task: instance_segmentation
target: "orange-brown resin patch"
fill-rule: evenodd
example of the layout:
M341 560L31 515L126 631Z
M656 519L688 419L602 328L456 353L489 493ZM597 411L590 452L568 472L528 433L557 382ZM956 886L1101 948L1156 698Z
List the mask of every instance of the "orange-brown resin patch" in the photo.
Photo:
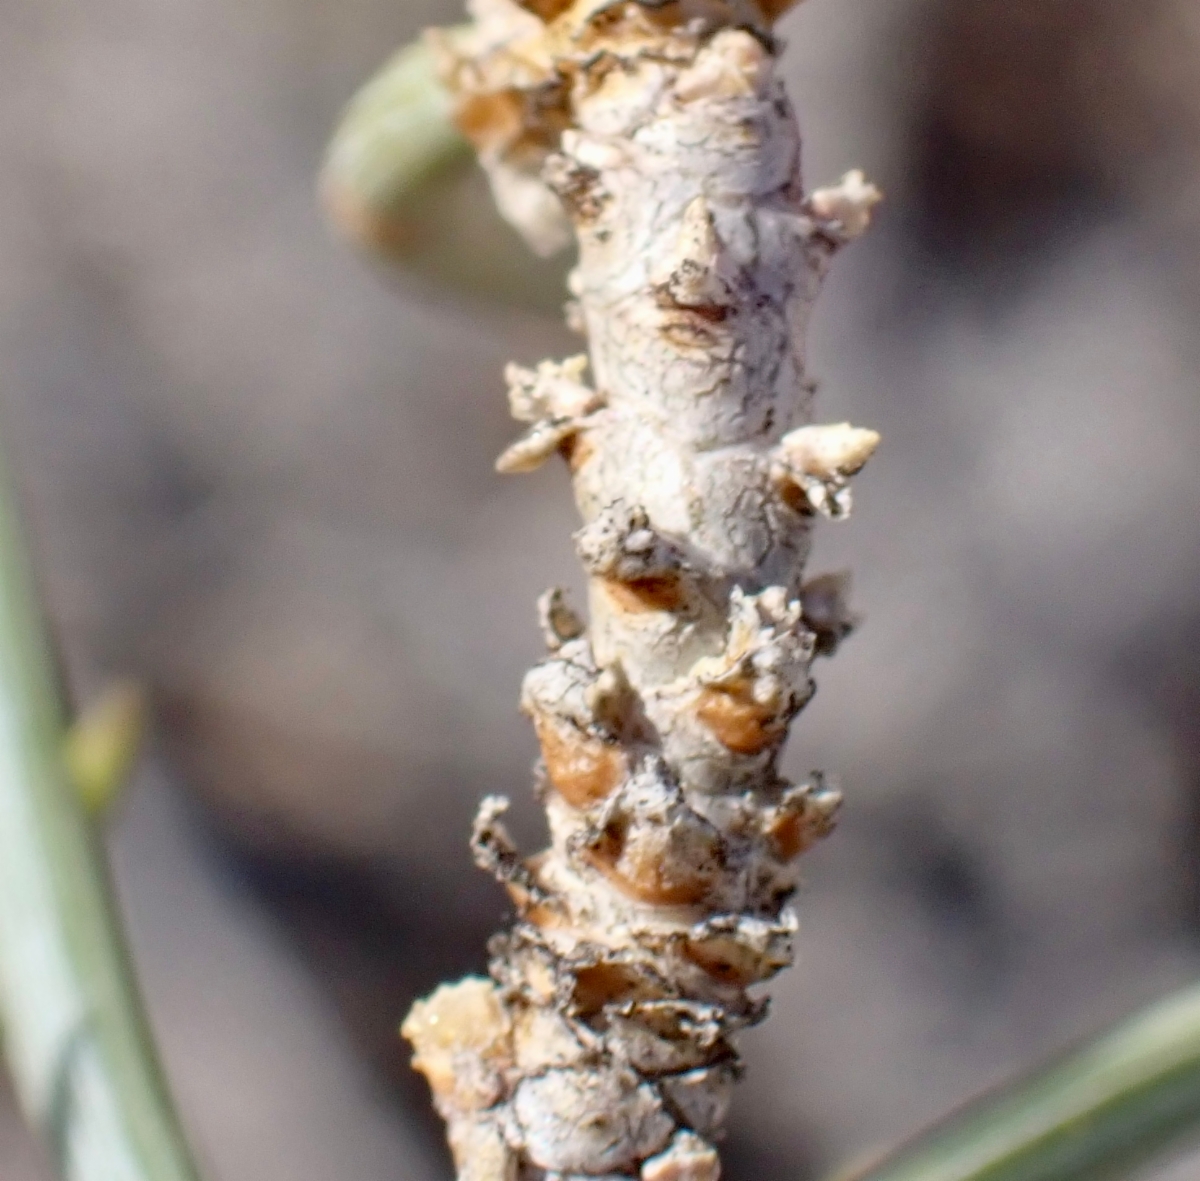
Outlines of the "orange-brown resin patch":
M709 687L701 692L697 706L697 715L725 747L737 754L756 756L783 737L785 730L773 713L763 706L736 693Z
M641 903L654 906L691 906L701 903L710 891L710 881L703 877L678 880L650 861L628 866L624 858L619 865L600 855L593 853L587 859L623 893Z
M618 610L628 613L642 613L654 611L673 612L681 610L686 604L686 596L681 579L677 576L659 576L624 582L613 579L603 579L602 584L609 599Z
M525 99L519 91L511 90L469 96L460 100L454 113L454 121L461 132L479 149L501 148L514 142L521 133L524 125Z
M631 996L642 991L640 979L634 971L620 964L602 963L576 970L573 1001L578 1011L585 1016L599 1012L607 1004L625 1000Z
M600 844L588 852L586 859L623 893L644 904L656 906L689 906L701 904L710 893L720 869L719 854L715 846L703 857L680 855L672 846L672 833L665 831L641 834L639 838L630 840L620 833L607 834Z
M548 776L558 792L574 807L584 809L605 799L627 776L627 760L620 747L588 735L573 726L541 715L535 718L535 728L541 747Z
M763 830L773 852L781 861L788 862L799 856L829 834L835 825L835 813L801 806L793 809L779 811L768 818Z
M506 890L513 902L522 920L540 929L562 929L570 925L567 916L547 902L536 900L528 891L517 883L506 883Z
M796 857L814 843L816 835L801 813L790 812L777 815L768 822L765 833L771 845L772 851L780 860L787 862Z
M777 971L777 966L767 962L759 955L731 939L700 941L688 941L684 946L684 953L688 959L721 983L743 988L766 979Z

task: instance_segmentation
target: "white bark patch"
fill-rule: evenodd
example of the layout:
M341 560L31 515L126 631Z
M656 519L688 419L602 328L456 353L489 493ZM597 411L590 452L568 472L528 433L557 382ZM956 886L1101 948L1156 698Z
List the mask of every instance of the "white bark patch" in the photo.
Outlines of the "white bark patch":
M673 1133L674 1123L664 1111L655 1091L631 1071L599 1066L572 1070L555 1069L525 1080L517 1088L513 1103L513 1113L532 1163L549 1170L598 1174L634 1164L660 1150Z
M575 546L589 578L589 626L552 590L538 604L548 656L525 677L521 701L543 748L537 783L550 822L550 848L525 857L501 824L504 800L485 800L472 839L477 861L507 886L518 920L492 943L492 983L467 982L417 1005L406 1026L457 1148L461 1181L615 1181L718 1181L717 1140L738 1072L736 1033L765 1015L765 1002L749 992L793 960L796 858L833 828L841 795L820 776L798 786L781 780L777 762L791 722L811 696L813 658L831 653L854 626L844 575L803 580L814 520L849 512L849 482L879 445L874 431L811 424L813 386L804 373L806 322L831 256L865 229L880 194L857 173L806 198L800 178L800 134L778 74L769 26L788 0L473 0L473 25L433 36L463 129L475 142L505 215L542 250L574 231L580 258L570 277L570 322L588 338L588 355L507 370L511 410L528 431L498 461L502 472L526 471L559 452L569 464L582 523Z

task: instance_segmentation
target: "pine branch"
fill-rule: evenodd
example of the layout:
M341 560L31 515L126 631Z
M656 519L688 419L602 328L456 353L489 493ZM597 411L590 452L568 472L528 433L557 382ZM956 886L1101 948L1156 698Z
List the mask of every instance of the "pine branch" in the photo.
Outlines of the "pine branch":
M502 213L542 255L578 240L568 319L589 341L588 354L507 372L512 412L528 429L497 461L501 472L527 472L558 453L569 465L583 522L575 547L590 579L588 627L553 590L540 603L548 656L526 676L521 700L542 745L537 787L549 817L551 848L526 858L503 828L504 799L485 800L472 834L476 860L505 884L518 910L516 925L492 942L491 977L444 987L415 1007L403 1027L448 1126L461 1181L576 1181L584 1177L640 1177L642 1181L717 1181L716 1148L739 1065L736 1034L765 1016L765 1003L748 991L791 963L796 857L831 829L841 797L820 775L794 786L777 769L790 723L811 697L813 658L831 653L851 624L841 583L803 579L814 520L849 513L849 482L880 441L872 431L811 424L812 387L804 372L806 320L832 255L865 229L878 195L858 174L806 198L799 179L799 132L777 71L772 22L786 4L739 0L614 3L610 0L473 0L473 24L429 34L458 125L475 145Z

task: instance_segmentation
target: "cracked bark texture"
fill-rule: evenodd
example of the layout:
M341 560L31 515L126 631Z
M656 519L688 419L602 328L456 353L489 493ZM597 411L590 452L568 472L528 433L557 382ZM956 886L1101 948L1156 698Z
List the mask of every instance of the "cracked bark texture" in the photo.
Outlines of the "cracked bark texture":
M589 576L588 627L555 590L538 604L549 654L526 678L521 701L543 748L536 779L553 838L547 851L524 857L503 827L504 800L485 800L471 839L477 862L504 882L518 912L514 926L492 942L491 977L445 986L414 1006L403 1028L447 1125L461 1181L579 1181L583 1178L717 1181L719 1138L739 1069L736 1033L764 1017L767 1001L753 990L791 962L796 921L789 907L799 855L831 829L841 797L820 775L793 786L776 770L790 722L812 695L811 661L832 652L851 626L843 578L803 579L814 519L850 511L849 480L870 458L879 436L844 424L815 426L804 359L806 321L831 256L865 229L878 194L857 174L806 197L800 180L800 134L776 67L772 22L788 4L757 0L655 2L474 0L471 25L431 33L461 125L476 145L502 211L539 252L579 241L567 319L588 339L588 354L507 372L512 412L528 429L497 461L501 472L526 472L557 453L569 464L582 523L575 549Z

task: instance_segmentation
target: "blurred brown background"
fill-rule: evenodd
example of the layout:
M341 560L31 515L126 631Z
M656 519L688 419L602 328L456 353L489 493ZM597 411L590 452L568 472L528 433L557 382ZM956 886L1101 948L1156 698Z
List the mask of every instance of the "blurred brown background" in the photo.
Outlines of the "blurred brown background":
M449 1175L437 1128L393 1029L412 997L442 977L478 968L503 901L468 861L466 825L482 793L511 793L527 840L539 839L527 785L534 744L514 705L521 673L540 651L531 604L547 584L575 582L568 489L561 472L502 480L490 463L510 437L499 369L575 349L556 317L558 270L529 263L471 183L439 215L515 292L508 308L441 287L430 276L384 274L330 239L312 198L322 147L343 103L389 52L427 23L457 19L451 0L99 0L87 5L8 0L0 8L0 386L8 452L21 480L47 591L81 700L112 674L133 674L151 687L159 719L157 748L113 828L113 854L152 1010L186 1119L213 1181L428 1181ZM1179 0L809 0L784 26L813 185L861 164L890 194L876 232L840 260L818 315L813 345L824 417L879 427L887 443L860 486L856 520L823 533L814 569L853 566L867 626L820 675L821 692L796 729L788 766L836 769L850 798L841 830L809 863L799 968L777 981L774 1020L754 1036L729 1148L731 1181L795 1181L903 1135L988 1084L1200 973L1200 46L1200 9ZM37 1181L44 1168L0 1094L0 1178Z

